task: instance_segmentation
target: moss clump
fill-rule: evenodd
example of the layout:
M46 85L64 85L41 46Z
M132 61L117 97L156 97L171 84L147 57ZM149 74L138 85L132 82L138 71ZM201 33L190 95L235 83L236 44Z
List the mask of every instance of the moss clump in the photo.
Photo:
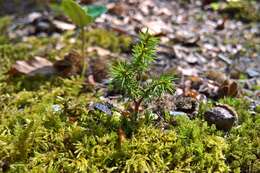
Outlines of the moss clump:
M29 58L30 56L31 49L30 46L21 44L15 44L17 45L9 44L3 44L5 45L0 45L0 58L1 56L0 62L1 66L0 67L0 72L3 72L9 69L12 64L17 60L24 60Z
M11 24L12 18L8 16L4 17L1 17L0 20L0 45L5 44L7 44L9 41L9 39L7 35L7 29L10 24Z
M226 139L228 143L229 147L226 153L226 159L229 164L231 169L235 172L260 172L260 166L259 168L260 161L259 157L260 151L259 149L260 145L260 116L259 112L255 116L251 114L248 110L249 106L249 102L243 99L226 98L219 101L226 104L227 104L235 108L238 114L238 123L236 127L231 130Z
M1 92L0 101L0 158L1 168L12 172L133 172L209 172L229 172L233 171L242 172L249 170L259 172L259 156L260 116L251 116L244 101L239 99L224 99L220 101L236 108L240 118L239 125L230 131L227 136L213 126L209 126L201 119L190 120L185 117L169 117L167 131L154 126L152 122L147 122L131 137L119 146L118 140L117 129L120 125L120 119L115 114L111 116L95 111L88 110L87 106L89 102L97 99L89 94L80 94L80 85L73 85L78 79L60 79L60 85L43 84L37 91L21 91L9 93ZM5 90L2 85L1 91Z
M118 35L111 31L107 31L103 29L94 29L96 30L92 30L87 33L86 34L86 38L88 45L97 45L103 48L109 49L110 50L114 52L119 52L123 50L128 50L132 41L131 37L123 35Z
M241 20L245 22L259 22L260 20L260 15L257 8L256 2L253 1L255 0L237 0L235 1L229 1L226 3L218 2L216 3L212 3L213 10L214 9L216 9L223 13L225 13L239 20Z

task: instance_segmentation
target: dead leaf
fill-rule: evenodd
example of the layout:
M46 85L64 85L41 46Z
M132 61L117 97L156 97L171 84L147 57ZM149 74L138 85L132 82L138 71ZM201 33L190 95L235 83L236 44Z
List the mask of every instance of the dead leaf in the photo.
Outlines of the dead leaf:
M123 3L117 2L119 3L112 3L108 5L108 11L113 14L120 16L123 16L121 15L125 12L123 11L126 11L126 5Z
M199 96L199 94L196 90L193 89L185 91L184 96L189 97L193 97L191 98L197 99Z
M206 77L212 80L218 82L216 83L222 84L227 78L227 76L225 75L226 74L220 71L210 70L209 69L206 73Z
M101 82L108 77L109 69L109 64L110 64L113 57L107 56L96 56L98 57L94 57L90 59L90 69L95 81L100 82Z
M56 73L56 69L54 68L53 63L46 59L41 57L37 57L37 56L32 59L27 61L17 61L12 67L9 71L8 74L13 75L17 75L22 74L30 76L41 75L52 75Z
M57 20L53 20L53 22L52 22L58 29L63 30L73 30L77 27L75 25L71 24L61 21Z
M78 52L74 51L72 51L63 58L65 59L60 60L55 62L54 66L57 70L60 75L67 76L76 75L81 73L83 65L83 58Z
M220 87L218 93L219 93L219 97L229 96L230 97L237 97L239 96L241 92L240 93L240 89L238 85L235 81L227 80L225 80Z
M92 46L94 47L89 47L87 48L87 52L92 53L92 52L96 52L98 54L96 55L103 56L107 56L112 54L113 53L108 50L97 46Z
M145 27L140 30L144 31L148 30L146 29L149 28L149 33L153 35L165 35L166 33L170 33L172 30L172 28L170 24L168 24L161 20L157 19L158 20L147 21L143 21L143 23Z

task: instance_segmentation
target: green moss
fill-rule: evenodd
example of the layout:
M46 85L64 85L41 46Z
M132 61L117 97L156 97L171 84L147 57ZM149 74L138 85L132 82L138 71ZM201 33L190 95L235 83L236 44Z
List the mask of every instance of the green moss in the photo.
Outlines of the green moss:
M92 30L86 33L86 37L88 45L97 45L104 48L108 49L114 52L120 52L120 51L129 49L129 47L132 41L131 37L122 35L118 35L111 31L107 31L103 29L94 29L96 30Z
M10 24L11 24L12 20L12 18L8 16L4 16L6 17L1 17L0 20L0 45L5 44L7 44L9 41L9 39L7 35L7 29Z
M241 114L250 114L246 110L242 100L225 99L220 101L238 109L239 115L247 118L240 122L240 126L233 129L226 138L222 131L217 131L214 126L210 127L205 122L200 119L190 120L184 117L178 117L174 118L176 123L170 126L168 130L162 130L150 124L142 126L139 130L132 138L127 139L120 147L118 143L117 129L119 125L118 119L112 117L95 111L90 111L86 108L89 102L95 100L91 95L75 95L73 91L73 87L69 85L68 81L64 81L63 87L53 86L50 88L41 87L38 91L21 91L16 94L1 94L0 125L0 162L4 163L8 161L10 167L9 172L46 172L50 170L58 172L105 172L109 171L120 172L140 172L144 171L149 172L186 172L229 172L234 170L243 172L248 169L258 172L259 159L257 159L259 155L259 118L253 118L251 115L245 116ZM61 110L57 112L52 109L54 104L60 106ZM74 123L70 121L70 117L74 117L78 120Z
M22 60L27 59L30 57L30 53L31 49L30 46L21 44L15 44L17 45L11 44L3 44L5 45L0 45L0 58L1 56L0 62L1 66L0 67L0 72L4 72L10 68L13 63L17 60Z
M237 1L229 1L229 2L224 4L220 11L224 13L227 13L231 16L237 19L247 22L259 22L260 20L260 15L256 6L256 2L254 2L250 0L239 0Z
M255 109L257 113L260 113L260 105L259 105L258 106L257 105Z

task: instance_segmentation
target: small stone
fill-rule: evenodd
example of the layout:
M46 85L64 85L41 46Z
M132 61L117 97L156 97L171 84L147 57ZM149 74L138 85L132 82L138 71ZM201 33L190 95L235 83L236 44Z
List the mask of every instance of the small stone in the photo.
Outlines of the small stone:
M170 115L175 116L186 116L188 115L184 112L178 111L170 111L170 113L169 111Z
M254 69L250 68L246 70L246 72L250 78L252 78L260 76L260 73Z
M199 61L198 60L194 55L190 54L191 55L187 56L185 60L190 64L195 64Z
M94 107L94 109L98 110L108 115L112 115L112 112L110 106L111 105L99 103L95 103L93 107Z
M217 105L216 107L212 108L212 109L205 112L204 116L206 121L210 124L215 124L217 129L227 131L231 129L237 120L238 117L237 116L236 112L230 107L226 105Z
M58 112L62 110L61 106L56 104L52 105L52 108L53 112Z

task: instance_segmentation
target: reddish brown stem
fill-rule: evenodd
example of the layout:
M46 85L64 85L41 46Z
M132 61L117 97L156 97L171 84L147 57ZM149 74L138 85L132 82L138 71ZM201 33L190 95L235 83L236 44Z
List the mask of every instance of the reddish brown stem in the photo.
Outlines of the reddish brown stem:
M134 111L133 118L135 122L137 120L137 118L139 111L140 106L143 100L143 98L139 99L138 101L134 100Z

